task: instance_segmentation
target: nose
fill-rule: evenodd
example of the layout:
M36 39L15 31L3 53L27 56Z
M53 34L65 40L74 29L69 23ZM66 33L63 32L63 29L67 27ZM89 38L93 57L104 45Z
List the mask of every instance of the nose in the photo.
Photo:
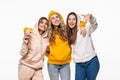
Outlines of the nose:
M42 25L45 26L45 23Z
M72 21L74 20L70 20L70 23L74 22Z
M43 27L46 28L46 24L43 24Z

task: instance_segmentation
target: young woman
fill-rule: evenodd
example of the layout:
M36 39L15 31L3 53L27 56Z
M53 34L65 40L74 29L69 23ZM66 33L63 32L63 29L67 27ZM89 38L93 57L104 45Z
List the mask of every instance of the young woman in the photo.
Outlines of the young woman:
M30 28L25 28L24 31L24 37L21 51L20 52L22 56L21 60L20 58L19 71L19 80L43 80L42 70L43 66L45 51L46 53L46 48L49 44L49 39L48 41L47 35L48 21L46 17L41 17L38 22L33 29L32 31Z
M50 44L50 52L48 56L48 71L50 78L50 80L59 80L59 75L61 79L62 80L70 80L70 67L71 55L71 51L70 47L68 43L67 33L66 30L66 26L65 26L63 18L60 13L59 13L55 11L51 11L48 16L48 20L50 21L49 31L48 36Z
M90 14L80 15L84 18L85 22L84 23L80 23L80 16L73 12L72 12L68 14L66 24L67 22L68 33L69 43L72 47L72 51L73 61L76 63L75 68L76 69L75 72L75 80L96 80L96 77L98 73L99 69L99 61L93 45L91 34L95 31L97 27L97 23L95 18Z

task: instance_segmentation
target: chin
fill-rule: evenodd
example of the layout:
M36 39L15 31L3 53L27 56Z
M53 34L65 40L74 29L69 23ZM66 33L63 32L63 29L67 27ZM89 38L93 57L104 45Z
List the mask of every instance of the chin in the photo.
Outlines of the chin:
M70 28L74 28L74 26L70 26Z

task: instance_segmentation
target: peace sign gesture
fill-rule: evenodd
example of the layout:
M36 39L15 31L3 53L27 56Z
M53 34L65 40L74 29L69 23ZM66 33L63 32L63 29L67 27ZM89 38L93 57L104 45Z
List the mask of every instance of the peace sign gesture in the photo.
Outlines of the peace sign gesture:
M83 15L83 19L84 17L85 22L89 22L91 17L92 17L92 14L81 14L82 17Z

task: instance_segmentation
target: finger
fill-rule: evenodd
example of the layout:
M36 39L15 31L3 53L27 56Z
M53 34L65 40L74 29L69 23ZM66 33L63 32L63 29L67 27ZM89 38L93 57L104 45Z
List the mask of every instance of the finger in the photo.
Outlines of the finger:
M33 31L30 31L30 33L33 33Z
M89 21L86 17L85 20L85 22L88 22Z
M87 14L87 16L90 20L90 17L93 15L91 14Z
M93 14L88 14L86 15L91 16Z
M87 16L85 14L81 14L82 18L83 17Z

